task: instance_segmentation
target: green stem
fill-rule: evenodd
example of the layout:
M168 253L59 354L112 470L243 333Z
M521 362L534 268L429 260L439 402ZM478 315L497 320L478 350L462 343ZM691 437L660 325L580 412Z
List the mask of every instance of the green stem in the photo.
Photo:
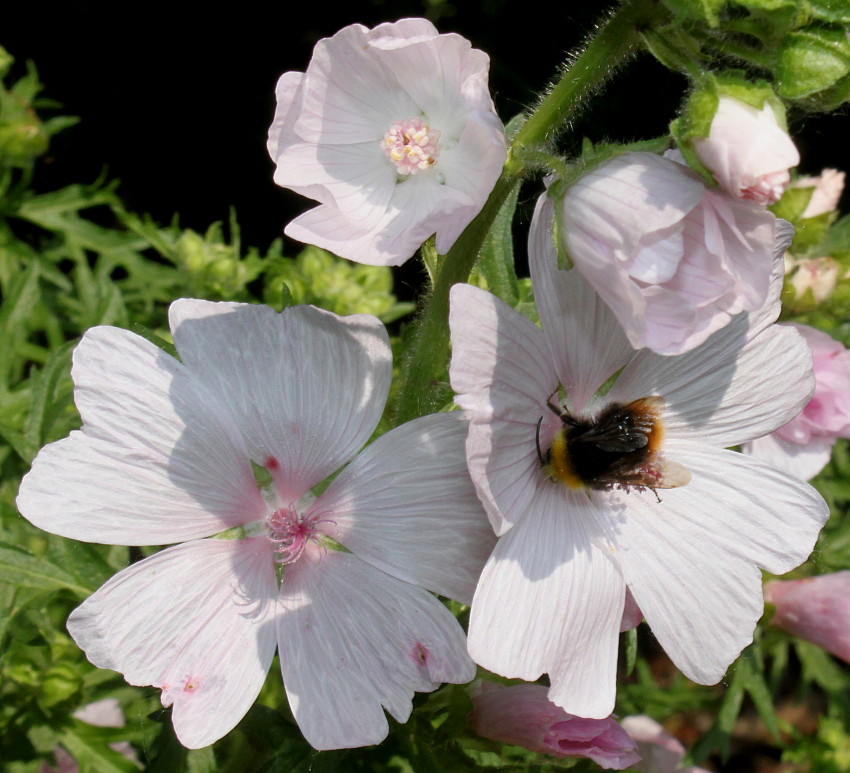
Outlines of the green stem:
M467 280L489 229L509 193L527 171L539 147L552 140L557 132L577 111L585 99L613 73L617 66L630 56L640 45L640 28L648 23L656 13L655 0L626 0L589 42L526 121L511 144L504 171L482 210L461 235L446 255L420 318L404 364L404 384L397 400L395 420L398 424L429 413L437 407L437 380L444 373L449 344L448 312L450 286Z

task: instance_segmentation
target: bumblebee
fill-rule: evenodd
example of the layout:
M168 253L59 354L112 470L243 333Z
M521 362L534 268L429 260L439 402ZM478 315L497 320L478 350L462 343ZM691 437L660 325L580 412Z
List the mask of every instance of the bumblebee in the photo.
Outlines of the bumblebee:
M664 428L659 415L664 403L662 397L652 396L626 404L612 403L593 418L574 417L560 405L553 404L550 398L546 405L561 419L562 424L545 454L540 451L539 442L539 420L537 444L541 466L549 477L575 489L587 488L598 490L622 489L653 490L674 488L687 484L691 478L690 472L680 464L663 458L660 451Z

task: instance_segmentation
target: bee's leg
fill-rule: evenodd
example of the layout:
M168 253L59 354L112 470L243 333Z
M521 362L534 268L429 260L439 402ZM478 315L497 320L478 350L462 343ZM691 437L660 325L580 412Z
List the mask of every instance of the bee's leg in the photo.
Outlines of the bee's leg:
M538 458L540 462L541 467L544 467L546 463L541 452L539 438L540 440L540 430L543 418L542 415L538 421L536 426L535 441Z
M565 413L561 405L553 403L552 398L559 392L560 385L558 385L548 397L546 404L549 409L557 416L560 418L563 418Z

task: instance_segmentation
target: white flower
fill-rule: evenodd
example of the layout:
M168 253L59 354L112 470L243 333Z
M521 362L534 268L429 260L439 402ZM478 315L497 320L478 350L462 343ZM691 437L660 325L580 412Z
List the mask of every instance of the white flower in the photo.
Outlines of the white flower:
M464 466L462 417L448 414L425 417L388 432L354 458L380 419L391 376L391 356L384 327L370 315L340 317L308 306L290 308L279 314L264 306L183 300L171 305L170 321L180 362L134 334L109 326L89 330L75 352L73 373L83 429L43 449L21 485L18 508L35 525L62 536L110 544L157 545L183 541L121 571L72 613L67 628L95 666L121 671L130 683L158 687L182 744L194 748L212 743L233 728L253 703L265 679L277 644L290 707L307 740L318 749L378 744L389 730L382 706L402 723L409 716L413 691L431 691L441 682L467 682L474 674L461 627L428 590L468 601L491 538ZM345 464L349 464L316 499L310 489ZM258 487L251 464L263 469L273 482L266 493ZM352 552L328 548L328 537ZM200 539L234 528L227 538Z
M671 660L694 682L714 684L750 640L763 608L760 567L780 574L806 560L829 510L813 488L756 459L724 449L762 435L790 419L809 398L813 384L808 349L796 330L770 324L778 314L779 260L769 305L758 313L740 315L693 351L672 357L632 348L611 312L577 272L557 270L550 239L538 244L533 233L529 247L533 284L543 330L487 292L462 284L452 289L451 321L453 353L450 372L457 400L471 418L466 452L470 472L499 540L484 569L473 601L469 632L470 654L484 667L501 675L531 681L549 673L549 699L572 714L593 718L607 717L614 708L618 639L628 590ZM544 199L536 216L551 220L551 204ZM619 373L608 392L599 389Z
M277 85L277 108L267 147L276 165L275 182L320 202L320 206L296 218L284 229L287 236L322 247L351 260L374 265L399 265L409 258L429 236L436 234L436 250L444 254L483 206L500 175L506 156L504 129L495 113L488 89L489 58L456 33L440 35L431 23L422 19L405 19L370 29L354 24L317 44L306 73L286 72Z

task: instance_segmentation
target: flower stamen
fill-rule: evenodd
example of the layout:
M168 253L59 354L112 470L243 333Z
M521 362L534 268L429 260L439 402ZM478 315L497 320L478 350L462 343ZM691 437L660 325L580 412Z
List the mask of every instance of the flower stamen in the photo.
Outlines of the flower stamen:
M276 559L279 563L286 564L292 563L298 560L306 548L310 541L321 545L322 531L318 528L322 524L335 524L335 521L322 517L327 513L299 513L294 506L290 503L288 507L277 508L267 519L270 541L275 544Z
M413 175L436 164L439 153L439 145L440 131L431 128L418 116L402 121L394 122L385 134L381 144L387 157L391 160L400 175Z

